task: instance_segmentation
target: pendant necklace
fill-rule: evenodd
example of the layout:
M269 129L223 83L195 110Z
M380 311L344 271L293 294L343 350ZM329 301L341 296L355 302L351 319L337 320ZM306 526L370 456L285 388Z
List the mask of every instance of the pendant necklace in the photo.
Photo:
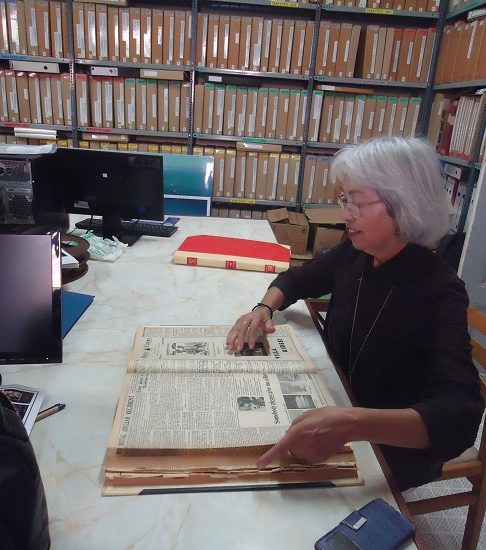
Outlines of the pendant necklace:
M352 348L352 344L357 313L359 301L361 287L363 276L364 275L360 275L357 296L354 311L349 347L349 364L350 366L348 375L350 383L352 382L352 375L357 365L358 360L367 340L375 326L379 318L395 287L395 284L393 284L386 297L379 311L363 341L351 366Z

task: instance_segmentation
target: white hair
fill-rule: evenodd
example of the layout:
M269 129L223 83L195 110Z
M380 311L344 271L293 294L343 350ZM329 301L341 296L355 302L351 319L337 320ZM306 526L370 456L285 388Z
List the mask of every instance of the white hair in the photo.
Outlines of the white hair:
M372 139L360 145L346 147L338 152L332 164L332 177L334 181L342 182L347 178L355 184L375 190L387 207L397 224L401 239L405 242L412 242L426 246L434 245L447 233L450 227L448 200L437 154L427 142L420 138L404 138L394 137Z

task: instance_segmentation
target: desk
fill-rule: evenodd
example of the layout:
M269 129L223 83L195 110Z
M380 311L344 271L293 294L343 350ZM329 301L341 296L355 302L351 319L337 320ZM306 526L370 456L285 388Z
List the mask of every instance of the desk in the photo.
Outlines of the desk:
M31 436L43 479L48 503L53 550L188 549L311 550L315 541L354 509L379 496L391 503L395 502L369 443L356 443L355 451L365 485L361 487L273 491L178 494L129 497L101 497L101 465L137 324L229 324L259 301L274 276L270 274L176 265L171 264L172 254L186 236L193 234L210 234L273 241L274 237L267 221L211 218L185 218L180 221L180 230L169 239L144 237L114 263L90 261L90 269L84 277L68 285L66 289L95 295L95 300L64 340L64 360L62 364L44 365L20 365L3 368L4 382L40 387L46 390L45 407L63 400L67 409L36 424ZM349 405L347 398L303 301L282 312L275 312L275 323L290 323L317 366L338 405ZM411 542L406 548L416 548Z

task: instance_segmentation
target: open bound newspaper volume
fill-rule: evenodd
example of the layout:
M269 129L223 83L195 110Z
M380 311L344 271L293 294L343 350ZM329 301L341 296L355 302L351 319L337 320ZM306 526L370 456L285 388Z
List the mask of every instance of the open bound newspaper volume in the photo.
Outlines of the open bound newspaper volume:
M352 447L347 445L323 463L310 465L288 457L261 470L256 469L256 459L284 435L293 420L307 410L334 404L330 394L290 326L279 325L274 334L260 337L252 351L245 347L240 354L230 353L224 345L229 326L138 326L128 368L124 380L104 463L104 495L121 495L182 490L203 490L216 487L223 489L281 487L288 485L352 485L361 484Z

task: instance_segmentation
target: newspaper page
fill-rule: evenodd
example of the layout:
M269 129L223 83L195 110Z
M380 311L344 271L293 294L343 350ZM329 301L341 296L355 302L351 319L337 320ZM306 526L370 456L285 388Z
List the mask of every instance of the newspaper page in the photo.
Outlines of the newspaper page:
M240 353L229 352L225 343L230 326L138 326L131 358L128 370L135 372L184 372L215 373L220 372L233 373L240 372L255 373L259 372L274 373L304 372L311 373L316 372L315 366L289 325L277 325L275 333L268 335L260 334L253 350L246 345Z
M38 389L17 385L5 385L0 387L0 391L8 397L12 403L17 413L21 418L27 433L29 436L32 429L44 398L44 391Z
M118 454L137 455L160 454L160 449L206 449L256 446L273 444L282 437L294 419L307 410L334 404L321 379L316 374L224 373L215 374L191 373L128 373L125 377L121 398L119 402L109 447L114 448Z

